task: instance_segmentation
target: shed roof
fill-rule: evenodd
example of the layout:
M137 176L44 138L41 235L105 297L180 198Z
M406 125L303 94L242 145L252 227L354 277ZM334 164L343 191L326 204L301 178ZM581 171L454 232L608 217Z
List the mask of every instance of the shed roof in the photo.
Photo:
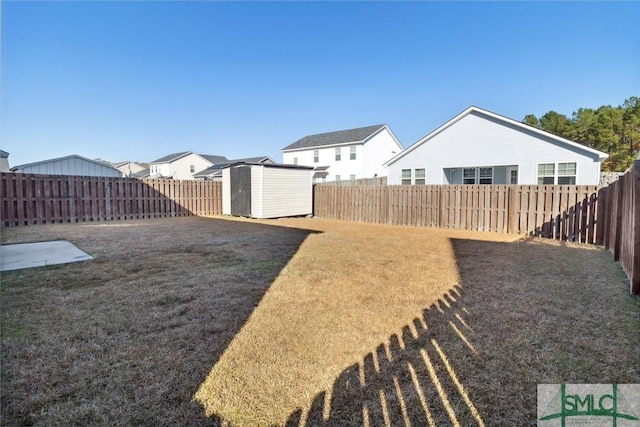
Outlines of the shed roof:
M383 124L370 126L338 131L318 134L306 136L291 144L282 149L282 151L324 146L348 143L363 143L372 136L387 126Z
M492 118L496 120L528 132L532 132L554 140L562 144L581 149L592 154L598 155L599 159L603 160L607 158L608 154L599 151L581 144L558 136L526 124L475 106L471 106L418 141L386 162L383 166L389 166L408 154L440 133L453 125L466 116L473 113L478 113Z
M305 170L313 170L314 168L313 166L309 166L286 164L272 164L264 163L240 162L236 162L238 163L233 163L223 166L222 169L238 166L258 166L270 168L296 169Z

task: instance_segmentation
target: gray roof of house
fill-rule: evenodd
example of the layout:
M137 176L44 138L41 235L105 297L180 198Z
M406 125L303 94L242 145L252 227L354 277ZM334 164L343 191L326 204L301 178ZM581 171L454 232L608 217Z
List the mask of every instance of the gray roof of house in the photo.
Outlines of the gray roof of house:
M254 157L241 159L227 160L224 162L215 164L193 175L194 177L203 176L207 176L218 171L227 166L232 164L239 163L269 163L273 164L277 163L267 156L260 156L258 157Z
M9 155L9 153L5 151L1 150L0 151L0 157L3 158L7 158Z
M386 125L376 125L364 127L306 136L282 149L283 150L289 150L305 148L338 144L352 142L362 142Z
M156 160L150 163L160 163L169 162L173 160L177 159L191 152L186 151L188 152L183 152L175 153L165 156Z
M212 155L198 154L202 157L214 164L226 162L228 162L228 160L225 156Z
M175 160L194 152L188 151L184 152L180 152L171 154L158 159L150 163L161 163L170 162ZM227 158L223 156L213 155L209 155L194 153L204 158L210 162L215 164L217 163L228 162Z

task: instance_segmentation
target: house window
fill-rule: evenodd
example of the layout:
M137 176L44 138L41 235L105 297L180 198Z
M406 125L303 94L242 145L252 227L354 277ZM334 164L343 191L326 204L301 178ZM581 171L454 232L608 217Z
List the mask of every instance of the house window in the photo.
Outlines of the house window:
M558 178L557 183L560 185L576 185L576 162L570 162L568 163L558 163Z
M356 148L355 146L351 146L350 149L350 160L355 160L356 158Z
M319 150L314 150L313 153L313 159L314 163L318 163L319 161Z
M298 158L296 157L293 158L293 163L294 165L298 165Z
M518 185L518 170L516 169L511 169L510 172L509 181L510 179L510 184L516 185L517 183Z
M341 181L341 176L339 175L335 175L335 181L337 182Z
M411 169L402 169L401 172L401 184L404 185L411 185L412 178L411 173Z
M547 163L543 164L538 164L538 179L537 181L538 185L553 185L555 182L555 163Z
M415 179L415 185L425 185L426 181L425 180L425 171L427 171L423 168L419 169L415 169L414 173Z
M475 184L476 182L476 169L474 168L464 168L463 171L463 184Z
M356 175L355 174L351 174L350 176L350 180L353 181L357 180L356 179Z
M341 159L341 148L339 147L337 148L335 148L335 159L336 161L340 161Z
M492 184L493 178L493 168L489 167L490 168L479 168L479 184Z
M190 173L194 173L195 171L195 167L194 165L190 165Z

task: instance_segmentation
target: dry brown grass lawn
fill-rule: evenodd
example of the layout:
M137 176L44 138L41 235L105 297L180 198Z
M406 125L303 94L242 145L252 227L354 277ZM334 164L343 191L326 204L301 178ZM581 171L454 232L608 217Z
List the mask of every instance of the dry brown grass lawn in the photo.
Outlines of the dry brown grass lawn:
M535 425L536 384L561 382L620 383L640 382L640 310L638 299L628 295L627 281L609 254L596 248L495 234L374 225L301 218L265 221L184 218L172 219L12 228L3 230L2 243L66 238L96 257L94 261L2 274L2 424L71 425L202 425L228 422L234 425L385 425L444 425Z

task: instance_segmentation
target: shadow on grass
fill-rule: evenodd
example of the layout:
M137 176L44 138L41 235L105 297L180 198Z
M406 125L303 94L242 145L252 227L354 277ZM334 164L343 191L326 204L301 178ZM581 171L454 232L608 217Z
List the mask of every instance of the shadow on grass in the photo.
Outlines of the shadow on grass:
M627 294L622 275L607 253L596 249L575 247L531 240L509 243L451 239L461 279L459 284L402 329L401 334L394 334L339 375L331 388L316 395L309 410L295 410L289 417L286 426L433 425L471 425L512 426L536 425L536 390L539 383L637 383L640 378L638 352L640 348L638 299Z
M40 239L63 234L96 256L94 260L84 264L67 265L55 270L25 270L2 274L2 425L218 425L222 420L203 416L202 407L191 399L200 383L250 316L271 285L308 236L316 231L237 221L200 218L180 218L113 223L109 226L81 224L26 228L18 231L27 239L32 232ZM29 333L16 334L5 325L12 325Z

